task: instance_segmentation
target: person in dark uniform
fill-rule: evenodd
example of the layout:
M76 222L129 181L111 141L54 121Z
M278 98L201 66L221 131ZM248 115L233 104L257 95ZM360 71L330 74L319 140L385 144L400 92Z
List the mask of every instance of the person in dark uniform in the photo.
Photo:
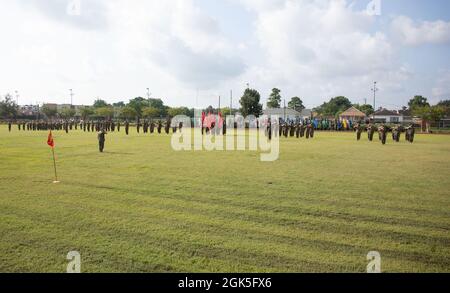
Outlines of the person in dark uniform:
M286 122L285 121L283 128L283 134L285 137L286 138L288 137L289 127L288 123Z
M305 135L306 127L304 123L301 124L300 132L300 136L302 139Z
M401 130L400 126L396 126L392 128L392 135L393 141L398 142L400 141L401 131Z
M283 124L280 122L282 121L280 117L279 119L278 128L278 136L281 137L282 135L283 128Z
M155 127L155 123L153 122L153 118L150 122L150 133L153 134L154 132Z
M120 121L117 121L117 131L120 132L120 128L121 124L120 126Z
M137 128L137 133L140 133L140 129L141 125L140 120L138 117L136 126Z
M157 130L160 135L161 133L162 126L162 122L160 119L158 122Z
M313 138L314 136L314 129L313 125L309 123L306 127L306 139Z
M167 118L165 126L165 130L166 134L169 134L170 130L171 119L169 118Z
M405 136L407 141L411 143L413 143L414 139L415 131L414 125L412 124L406 128L406 136Z
M369 141L373 141L373 137L375 130L375 126L370 123L369 124L367 127L368 137Z
M362 122L358 122L355 126L355 129L357 133L357 140L359 141L361 139L361 135L362 133L364 128L362 124L360 123Z
M125 130L127 136L129 133L129 122L127 119L125 122Z
M11 131L12 124L11 121L8 121L8 129L10 133Z
M269 142L272 138L272 124L270 116L267 121L267 129L266 131L268 136ZM225 123L224 124L225 126Z
M383 145L386 144L387 133L388 129L386 125L380 125L378 129L379 139L382 143Z
M226 135L226 130L227 132L226 126L226 122L227 121L223 120L222 127L222 134L225 135ZM181 132L182 127L182 123L180 121L180 126L179 128Z
M151 121L150 119L150 134L154 134L152 133L155 132L155 122L153 122L153 118Z
M149 126L148 121L149 120L145 119L143 125L143 131L145 134L148 133L148 128Z
M294 137L295 133L295 127L293 122L291 122L289 128L289 135L290 137Z
M105 143L105 137L107 133L106 132L103 128L102 130L98 132L99 149L100 152L103 152Z

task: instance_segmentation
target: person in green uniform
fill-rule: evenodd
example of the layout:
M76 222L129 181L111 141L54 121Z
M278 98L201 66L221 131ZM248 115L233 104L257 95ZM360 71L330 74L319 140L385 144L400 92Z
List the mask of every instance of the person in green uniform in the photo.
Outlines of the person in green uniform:
M125 122L125 130L127 136L129 133L129 122L127 119Z
M106 132L104 129L101 129L98 133L99 149L100 152L103 152L105 144L105 137L107 133Z

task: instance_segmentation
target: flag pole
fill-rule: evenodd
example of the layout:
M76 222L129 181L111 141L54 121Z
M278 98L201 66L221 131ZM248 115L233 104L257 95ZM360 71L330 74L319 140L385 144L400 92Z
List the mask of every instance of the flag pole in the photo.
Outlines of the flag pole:
M52 152L54 165L55 181L52 182L54 183L59 183L57 176L56 163L54 149L54 147L52 147Z

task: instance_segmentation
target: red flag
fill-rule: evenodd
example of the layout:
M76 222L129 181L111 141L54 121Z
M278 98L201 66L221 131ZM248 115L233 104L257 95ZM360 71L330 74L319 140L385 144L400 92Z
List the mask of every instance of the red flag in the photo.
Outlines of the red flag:
M47 144L52 148L54 148L55 144L54 141L51 130L48 136Z

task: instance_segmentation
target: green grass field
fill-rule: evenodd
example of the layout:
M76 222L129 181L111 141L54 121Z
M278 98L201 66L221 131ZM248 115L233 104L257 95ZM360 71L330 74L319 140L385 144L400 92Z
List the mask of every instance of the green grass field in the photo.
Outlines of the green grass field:
M353 133L316 133L314 140L281 139L280 158L277 162L260 162L258 152L173 152L167 135L137 135L135 129L128 138L123 132L108 134L105 154L98 153L96 134L77 131L71 133L55 132L57 160L61 184L53 184L53 165L50 148L46 144L47 132L18 132L15 126L10 134L5 126L0 126L0 272L65 272L67 264L66 254L74 249L81 253L82 272L366 272L366 254L373 249L381 253L381 268L383 272L450 272L450 135L417 135L415 143L396 143L390 138L384 147L377 139L370 144L365 137L358 143Z

